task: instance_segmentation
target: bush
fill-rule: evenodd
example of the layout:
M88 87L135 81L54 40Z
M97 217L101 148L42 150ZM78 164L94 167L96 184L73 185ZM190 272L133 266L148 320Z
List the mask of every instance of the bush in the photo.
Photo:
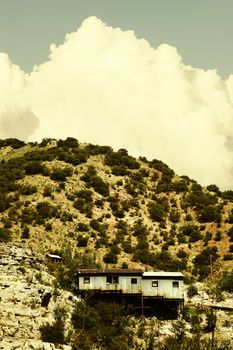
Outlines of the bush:
M83 349L87 350L96 348L106 350L116 350L120 349L125 350L130 350L131 338L128 331L128 319L124 307L113 303L100 302L93 306L91 306L82 302L77 303L74 311L72 315L72 323L76 332L79 344L82 342L81 346L72 349ZM83 346L82 335L89 342Z
M92 216L93 200L93 192L90 190L81 190L75 193L75 197L77 198L74 202L74 207L80 211L80 213L84 213L87 217L91 217Z
M49 185L45 186L43 193L43 196L46 197L51 197L52 193L52 189L51 186L47 186Z
M28 239L30 236L30 231L28 226L26 226L25 228L24 226L22 233L21 238L26 239Z
M39 161L35 160L36 161L30 161L26 163L24 168L25 170L25 174L30 175L43 174L44 168L43 164Z
M33 194L37 192L37 187L32 185L21 185L19 189L21 194L24 195L29 195Z
M210 272L210 264L214 263L217 259L219 256L217 253L217 248L215 247L209 247L205 249L202 252L196 256L194 260L194 265L198 272L201 279L207 277Z
M46 218L50 218L54 215L55 211L55 208L49 202L45 201L41 202L39 202L36 206L37 214L39 217L44 219Z
M206 206L200 209L198 218L199 222L215 222L219 223L221 220L221 211L219 207L216 207L212 205L208 205L210 206Z
M139 169L140 167L140 163L135 159L131 156L129 156L127 150L123 149L120 149L116 152L115 152L111 150L108 151L105 156L105 164L111 167L116 166L123 166L130 169Z
M71 167L67 166L68 167L60 168L55 168L52 172L50 176L51 179L55 181L66 181L67 177L71 176L73 173L73 169Z
M86 182L90 187L93 187L96 192L104 196L105 197L109 195L109 184L104 182L101 177L98 176L95 168L93 167L95 166L89 166L87 171L81 178L81 180Z
M148 205L148 209L150 216L153 221L161 222L165 221L168 214L166 207L164 204L156 203L152 202Z
M47 324L41 326L40 328L41 338L43 342L47 342L57 344L65 344L65 333L64 335L65 327L65 323L66 313L64 309L64 308L57 307L55 311L55 321L53 324L45 323Z
M11 241L11 234L10 230L9 230L5 228L0 228L0 242L4 242L5 243Z
M207 190L215 193L218 195L222 194L221 193L221 192L218 187L219 186L217 186L213 184L207 186Z
M120 253L120 248L116 245L112 245L110 248L109 252L105 254L104 258L103 256L103 260L105 263L109 263L116 264L118 259L117 255Z
M233 271L229 272L225 272L219 282L218 285L221 291L225 291L231 293L233 293Z
M187 290L187 294L188 298L191 298L198 294L198 290L196 286L193 284L189 285L189 286Z
M188 236L189 238L189 242L195 242L201 239L200 231L199 230L198 226L194 225L193 225L188 224L181 227L181 231L184 236Z
M61 140L61 139L57 141L57 147L61 147L74 148L78 148L79 146L79 141L72 137L68 137L64 140Z
M125 176L129 174L129 172L127 168L125 166L121 165L116 165L112 167L112 174L116 176Z
M88 237L82 235L78 235L77 240L77 246L80 247L86 247L88 243Z
M178 210L172 209L170 213L169 218L173 223L175 223L179 222L180 218L180 212Z
M181 259L184 259L188 257L188 254L182 249L180 249L177 254L177 257Z

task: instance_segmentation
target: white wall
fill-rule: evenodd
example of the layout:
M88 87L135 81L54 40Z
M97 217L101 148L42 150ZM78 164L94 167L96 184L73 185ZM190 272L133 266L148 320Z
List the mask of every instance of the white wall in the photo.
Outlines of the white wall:
M133 294L142 293L143 296L158 296L166 298L183 298L183 280L167 279L161 279L157 278L151 279L142 279L141 276L131 276L119 276L119 283L114 284L110 284L106 282L106 276L90 276L90 283L84 283L84 277L82 276L79 277L79 290L92 290L115 291L121 291L127 294ZM137 278L137 284L131 284L131 278ZM158 287L153 287L152 284L153 281L158 282ZM178 287L173 286L173 282L178 282Z
M84 277L80 276L79 279L79 289L82 290L100 290L109 291L113 290L120 291L124 291L124 293L137 293L141 292L141 277L139 276L119 276L119 283L114 284L110 284L106 282L106 276L90 276L90 283L84 283ZM131 278L137 278L137 284L131 284Z
M183 298L183 282L182 280L162 279L158 279L154 278L156 279L142 279L142 284L143 296L158 296L166 298ZM153 287L152 285L153 281L158 283L158 287ZM178 287L173 287L173 282L174 282L178 283Z

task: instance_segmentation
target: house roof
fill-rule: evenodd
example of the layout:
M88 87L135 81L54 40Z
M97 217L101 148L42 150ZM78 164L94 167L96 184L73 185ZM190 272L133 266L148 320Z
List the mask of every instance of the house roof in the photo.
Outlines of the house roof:
M79 276L88 276L92 275L93 276L112 275L130 275L134 276L137 275L141 276L143 271L139 269L78 269L77 272Z
M171 272L159 271L157 272L143 272L142 277L144 279L168 279L183 280L184 276L181 272Z

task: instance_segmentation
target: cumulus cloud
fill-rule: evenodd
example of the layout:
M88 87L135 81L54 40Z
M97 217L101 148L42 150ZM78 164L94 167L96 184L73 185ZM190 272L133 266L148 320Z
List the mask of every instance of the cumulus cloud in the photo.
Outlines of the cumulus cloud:
M9 91L15 86L15 98L9 102L9 93L6 98L4 113L0 111L0 134L4 130L14 129L14 124L7 124L6 111L15 111L7 115L18 124L22 116L29 126L23 136L35 140L47 137L64 138L68 136L76 137L81 141L110 145L116 148L127 148L130 153L136 156L144 155L150 159L155 158L163 160L179 174L185 174L197 180L203 185L214 183L223 188L231 188L233 176L233 159L232 155L233 141L233 75L224 82L215 70L204 71L184 64L182 58L174 47L164 44L156 48L151 47L146 40L137 38L133 32L107 26L100 20L95 17L90 17L84 21L81 27L75 32L67 35L63 44L59 46L51 45L51 51L48 61L37 67L28 76L15 67L6 68L7 73L2 85L10 86ZM8 126L2 129L1 125L3 120ZM35 116L39 117L39 126ZM22 115L22 110L29 112Z
M0 53L0 138L5 139L3 138L15 137L23 140L27 140L28 136L34 132L39 123L38 119L30 109L30 103L24 93L26 82L26 75L20 70L18 66L12 64L6 54Z

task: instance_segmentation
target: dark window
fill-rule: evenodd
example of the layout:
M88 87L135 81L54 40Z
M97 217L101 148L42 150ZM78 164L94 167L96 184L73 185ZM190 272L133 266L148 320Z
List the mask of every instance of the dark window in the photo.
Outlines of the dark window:
M152 287L158 287L158 281L152 281Z
M173 281L173 287L179 287L179 282L177 281Z
M112 276L107 276L106 278L106 282L107 284L111 284L112 282Z
M113 280L112 283L114 284L118 284L119 283L119 279L118 276L113 276Z
M84 279L84 284L89 284L90 282L90 277L89 276L85 276Z
M137 284L137 278L131 278L131 284Z
M119 282L119 277L117 276L106 276L106 283L109 284L118 284Z

